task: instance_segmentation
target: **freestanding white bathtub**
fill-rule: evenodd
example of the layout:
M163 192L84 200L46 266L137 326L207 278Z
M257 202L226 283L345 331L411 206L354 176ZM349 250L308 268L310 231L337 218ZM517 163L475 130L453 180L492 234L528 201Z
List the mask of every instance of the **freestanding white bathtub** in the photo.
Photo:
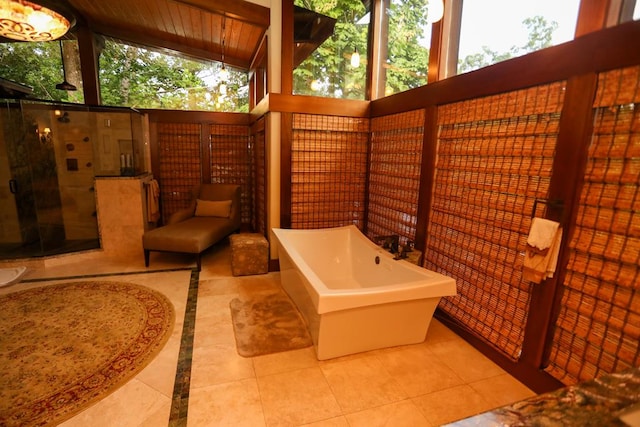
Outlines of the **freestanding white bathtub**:
M434 311L441 297L456 294L455 280L435 272L422 268L403 260L394 260L393 255L376 245L360 232L355 225L343 227L309 230L273 229L277 241L282 286L297 306L305 319L314 343L318 359L322 360L387 347L418 343L424 341Z

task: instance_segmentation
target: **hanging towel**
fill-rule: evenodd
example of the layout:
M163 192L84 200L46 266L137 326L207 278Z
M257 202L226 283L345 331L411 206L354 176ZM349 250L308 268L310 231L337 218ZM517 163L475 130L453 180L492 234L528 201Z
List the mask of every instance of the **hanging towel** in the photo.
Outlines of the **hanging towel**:
M540 283L545 279L553 277L557 266L557 260L562 238L562 229L559 223L541 218L534 218L532 222L531 229L527 241L527 247L525 253L523 276L524 280Z
M160 195L159 186L157 180L151 179L145 186L147 202L147 221L152 223L156 223L160 218L159 205L159 199Z

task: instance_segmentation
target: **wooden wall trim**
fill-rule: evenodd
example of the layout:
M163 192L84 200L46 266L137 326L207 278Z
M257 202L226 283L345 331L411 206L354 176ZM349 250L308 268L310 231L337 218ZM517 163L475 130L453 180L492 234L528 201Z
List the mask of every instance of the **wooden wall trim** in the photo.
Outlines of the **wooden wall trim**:
M437 153L437 107L433 106L426 108L424 120L424 130L420 177L418 207L415 244L416 248L424 253L425 250L432 199L433 187L435 176L434 172L435 168Z
M280 186L280 227L285 228L290 228L292 221L292 187L291 183L292 171L291 167L293 135L293 113L281 113L281 139L280 143L281 157Z
M640 63L640 21L633 21L599 31L590 33L569 42L535 52L471 72L455 76L411 90L376 100L371 103L371 117L377 117L422 108L428 105L437 105L503 93L519 89L568 79L572 76L634 65Z
M274 112L283 112L292 113L297 112L307 114L311 114L328 115L346 117L369 117L369 111L370 101L328 98L298 95L285 95L272 92L269 96L269 111Z
M554 309L556 297L561 298L560 285L564 280L568 258L567 248L574 230L569 228L567 224L575 224L576 208L579 195L593 129L593 102L597 88L598 78L595 72L569 79L559 125L559 130L553 164L549 193L549 200L561 200L564 207L556 207L551 204L546 205L547 218L560 222L563 227L563 236L558 267L558 274L539 285L533 286L524 339L521 360L536 367L542 367L546 361L545 351L553 336L553 327L557 314Z
M161 110L161 109L142 109L141 112L148 114L150 122L179 123L197 123L208 122L218 124L241 125L249 125L251 121L251 116L247 113L215 112L199 111Z

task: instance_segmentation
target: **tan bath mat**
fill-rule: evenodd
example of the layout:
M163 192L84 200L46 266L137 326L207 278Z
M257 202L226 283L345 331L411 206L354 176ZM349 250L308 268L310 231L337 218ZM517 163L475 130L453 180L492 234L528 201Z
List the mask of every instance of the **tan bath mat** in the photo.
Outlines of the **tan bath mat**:
M230 304L237 350L242 357L250 357L298 349L311 346L312 342L303 319L294 304L280 287L267 291L263 291L233 299Z

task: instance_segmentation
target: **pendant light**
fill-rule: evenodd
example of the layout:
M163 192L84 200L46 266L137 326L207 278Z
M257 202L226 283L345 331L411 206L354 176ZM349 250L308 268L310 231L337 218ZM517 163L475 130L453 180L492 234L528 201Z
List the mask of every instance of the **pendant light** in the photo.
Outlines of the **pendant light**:
M76 91L77 87L67 81L66 74L65 64L62 46L62 40L59 41L60 49L60 53L62 65L63 75L64 80L63 82L56 85L56 89L60 90L71 91Z
M32 1L22 0L0 0L0 36L14 40L34 42L49 41L57 39L64 35L76 23L73 14L61 7L61 5L51 0L36 0Z
M354 50L353 54L351 55L350 62L352 67L354 68L358 68L360 64L360 56L356 47Z
M444 12L444 0L429 0L428 4L427 23L432 24L441 20L443 16Z

